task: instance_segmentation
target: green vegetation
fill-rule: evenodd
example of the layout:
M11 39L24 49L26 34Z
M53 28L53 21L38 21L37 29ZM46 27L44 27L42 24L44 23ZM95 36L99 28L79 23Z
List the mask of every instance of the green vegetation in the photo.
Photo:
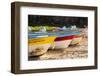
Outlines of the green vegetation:
M35 26L28 26L31 27L32 31L39 31L40 30L42 26L40 25L41 26L37 25ZM50 31L54 29L56 27L46 25L44 26L48 32L49 31Z

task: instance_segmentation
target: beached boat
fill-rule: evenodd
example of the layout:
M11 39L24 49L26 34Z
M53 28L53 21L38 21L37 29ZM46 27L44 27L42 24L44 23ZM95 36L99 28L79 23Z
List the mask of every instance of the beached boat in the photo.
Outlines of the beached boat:
M60 32L56 33L56 37L57 36L53 45L51 45L50 50L51 48L56 49L62 49L66 48L70 45L78 44L80 42L82 38L83 37L79 36L80 32L72 31L74 32L70 32L66 31L68 32L64 31L66 32Z
M70 44L71 45L76 45L80 43L82 39L82 35L81 37L78 33L77 35L74 35L72 40Z
M28 47L29 51L29 55L32 56L38 56L43 54L47 52L48 49L54 41L54 39L57 37L55 36L44 37L46 36L44 35L45 36L41 35L43 36L37 35L39 36L34 35L36 36L31 35L31 37L30 35L28 41L29 47L28 45L29 49Z
M54 44L50 46L53 46L53 49L62 49L67 48L70 44L72 40L73 36L74 35L63 33L58 33L56 38Z
M48 33L48 36L56 36L56 40L55 38L54 43L52 43L49 49L60 49L67 48L70 43L72 39L72 36L71 35L59 32L56 32L52 33Z
M70 45L76 45L80 43L82 39L81 32L77 31L73 31L69 32L68 31L64 33L67 40L67 36L71 36L72 41L71 41ZM61 34L62 34L62 33L61 32ZM63 35L63 37L64 37L64 36Z
M62 49L67 48L70 44L72 40L73 36L67 36L63 37L59 37L55 39L55 45L54 49Z

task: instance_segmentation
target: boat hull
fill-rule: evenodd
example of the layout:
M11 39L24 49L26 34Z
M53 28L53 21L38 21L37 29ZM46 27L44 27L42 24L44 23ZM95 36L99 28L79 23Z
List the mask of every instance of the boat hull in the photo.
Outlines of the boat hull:
M80 36L75 35L73 38L71 43L69 44L72 45L76 45L80 43L82 39L82 37Z
M53 49L63 49L67 48L72 40L64 40L60 41L56 41L55 44L55 48Z
M73 35L71 36L58 37L56 38L54 43L52 47L51 45L51 49L53 46L53 49L63 49L67 48L70 44L73 38Z
M39 56L46 53L51 44L50 43L48 44L42 44L36 45L32 45L28 47L29 52L29 56Z
M28 40L29 48L28 46L29 54L29 55L34 56L38 56L43 54L47 52L48 49L54 41L55 38L57 38L53 36L51 37L47 37L37 38L33 38Z

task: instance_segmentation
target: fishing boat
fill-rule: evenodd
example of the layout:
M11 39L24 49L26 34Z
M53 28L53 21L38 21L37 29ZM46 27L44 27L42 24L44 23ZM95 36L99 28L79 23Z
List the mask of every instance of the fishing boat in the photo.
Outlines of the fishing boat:
M55 40L56 36L49 36L49 37L46 35L41 35L37 34L39 35L33 34L29 34L29 39L28 40L29 48L28 46L29 51L29 55L32 56L38 56L43 54L47 52L48 49L54 41L54 38Z
M58 33L53 46L54 49L62 49L67 48L70 44L73 38L73 35L72 34L60 33L61 32ZM51 44L51 46L52 46L52 45Z
M55 39L55 45L54 49L63 49L68 47L72 40L73 36L66 36L64 37L59 37Z
M69 37L67 36L70 35L72 40L69 45L76 45L80 43L82 39L81 32L77 31L73 31L69 32L67 31L65 35L65 37Z
M74 35L72 40L70 44L71 45L76 45L80 43L82 39L82 35L81 37L80 34L76 34L78 35Z
M68 32L68 31L67 32L65 31L65 32L58 32L55 34L55 36L57 36L56 39L54 40L54 43L51 45L50 49L64 49L64 48L67 48L69 45L75 45L75 44L78 44L81 41L82 37L78 35L80 34L80 32L72 31L72 32ZM54 34L53 34L54 35Z

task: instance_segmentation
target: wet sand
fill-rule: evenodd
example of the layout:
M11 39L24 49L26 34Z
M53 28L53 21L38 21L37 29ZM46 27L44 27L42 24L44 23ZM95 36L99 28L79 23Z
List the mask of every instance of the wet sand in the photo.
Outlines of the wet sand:
M69 47L65 49L61 49L53 50L50 49L44 54L42 56L34 57L33 56L29 57L29 60L47 60L54 59L52 60L57 59L70 59L83 58L87 58L88 56L88 42L87 38L84 38L84 36L80 44L76 45L70 46Z

